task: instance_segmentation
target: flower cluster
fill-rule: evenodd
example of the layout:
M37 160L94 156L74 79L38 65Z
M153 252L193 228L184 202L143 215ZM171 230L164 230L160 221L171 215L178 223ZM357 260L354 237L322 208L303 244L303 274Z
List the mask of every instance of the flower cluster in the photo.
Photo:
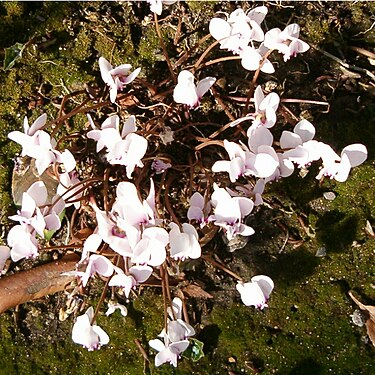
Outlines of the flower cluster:
M56 193L49 192L42 181L36 182L23 192L20 210L9 219L19 222L8 232L8 246L0 246L0 272L9 256L14 262L39 255L44 240L48 240L60 229L63 216L73 210L75 217L81 215L76 233L85 234L74 238L76 247L81 247L81 257L74 270L64 273L76 277L82 291L87 290L93 278L99 278L107 281L100 304L105 300L107 288L112 287L112 296L108 302L107 317L118 309L124 317L128 314L126 307L115 299L114 295L128 302L139 287L152 279L162 287L165 303L165 324L158 338L149 341L149 346L158 352L155 357L156 367L168 362L176 368L178 359L192 343L195 330L189 323L182 298L170 298L169 278L183 275L185 261L202 259L202 248L210 234L221 231L228 241L253 235L255 230L245 221L263 201L262 195L268 183L290 176L296 168L306 169L313 163L321 160L322 166L316 178L327 176L341 183L348 178L351 169L367 159L367 147L357 143L346 146L339 156L329 145L315 139L315 126L305 119L298 121L291 130L284 130L276 141L272 132L277 123L277 116L281 99L276 92L265 94L256 81L259 72L274 73L275 69L270 59L274 51L281 53L285 62L299 53L307 51L309 46L299 38L299 25L289 24L284 30L274 29L264 32L261 27L268 11L266 6L259 6L245 13L242 9L213 18L209 25L210 33L222 50L227 50L238 56L244 69L257 71L253 82L255 90L250 91L247 99L253 98L254 108L241 117L231 119L226 129L240 128L235 137L227 136L214 140L215 136L191 136L188 132L195 127L193 116L200 107L203 95L213 89L217 78L209 76L195 83L196 70L181 69L174 86L164 95L161 107L168 107L163 115L157 111L145 122L145 114L121 109L118 92L127 91L129 84L136 91L141 69L124 64L114 67L102 56L98 62L103 84L103 99L109 93L109 101L103 101L84 111L88 120L86 132L82 137L89 146L76 155L68 149L59 150L60 143L44 130L47 125L47 115L43 114L30 126L26 117L23 132L13 131L7 136L22 146L21 155L33 158L40 178L47 173L57 180ZM107 333L96 324L99 307L89 307L84 314L77 317L72 333L73 341L92 351L110 342ZM247 283L239 276L236 288L244 305L262 310L267 307L274 283L268 275L256 275ZM198 145L186 145L192 140L215 145L217 152L205 157ZM149 1L152 11L161 15L163 5L174 1ZM178 163L179 145L191 152L184 163ZM183 134L181 123L187 118L192 121L185 126L190 129ZM200 183L195 183L193 175L198 176ZM172 208L171 200L179 203ZM175 189L170 187L177 180ZM168 150L169 143L175 147Z

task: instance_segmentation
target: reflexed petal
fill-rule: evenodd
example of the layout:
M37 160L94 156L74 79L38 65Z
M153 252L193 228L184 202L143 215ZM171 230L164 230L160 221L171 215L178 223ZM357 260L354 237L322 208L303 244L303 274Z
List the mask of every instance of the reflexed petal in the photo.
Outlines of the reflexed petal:
M108 277L112 275L113 273L113 265L108 258L105 257L101 255L92 254L89 259L89 264L91 261L93 268L93 270L101 275Z
M217 40L222 42L223 40L231 35L231 27L228 22L220 18L212 18L210 22L209 27L209 31L213 38Z
M230 161L229 174L229 175L231 182L235 182L245 171L245 160L239 157L237 157Z
M337 170L333 177L334 177L335 181L342 182L346 181L349 175L351 167L350 161L348 155L344 153L342 156L340 163L337 166Z
M261 102L259 105L259 109L260 111L264 111L268 109L266 108L272 108L275 112L279 106L280 98L277 93L271 92L273 93L268 94Z
M267 299L268 299L274 287L274 283L272 279L270 277L263 275L258 275L253 277L252 277L251 281L254 282L258 283L263 293Z
M165 346L163 342L161 340L157 339L152 339L154 340L149 340L149 346L159 352L165 350Z
M255 156L255 160L253 168L255 173L257 177L264 178L271 176L275 171L278 166L278 163L273 156L267 153L260 153Z
M141 68L138 68L135 70L124 79L123 84L128 84L132 82L139 74L141 70Z
M99 60L99 65L100 71L103 81L107 84L109 84L109 82L113 81L113 80L109 72L112 68L112 66L104 57L100 57Z
M300 136L297 134L293 132L287 131L283 131L281 136L280 139L280 147L283 149L293 149L300 145L302 145L302 141Z
M31 185L27 191L27 193L35 202L36 206L41 206L45 204L47 200L48 193L47 189L45 185L42 181L37 181Z
M105 345L109 343L109 337L107 333L100 327L96 325L93 325L92 328L94 332L98 335L99 339L100 345Z
M64 165L65 171L69 173L75 169L76 163L75 159L73 155L70 151L66 149L59 155L58 156L58 161L62 163Z
M39 176L41 176L51 163L52 164L55 160L55 155L50 151L46 152L44 152L39 154L39 156L35 161L35 165L37 169Z
M216 78L212 77L206 77L198 82L196 90L197 95L200 100L203 96L211 87L216 81Z
M199 192L195 192L190 198L189 201L191 206L195 206L200 208L203 209L204 205L204 197Z
M194 107L198 102L198 97L194 83L191 83L188 82L184 83L178 83L174 89L173 94L173 98L176 103L185 104L186 104L190 107Z
M258 69L262 57L260 55L255 49L249 46L246 46L241 52L241 65L246 69L252 71L254 71Z
M153 271L153 268L149 266L141 265L143 266L134 266L130 267L129 271L134 277L134 278L137 282L138 283L142 283L146 281L151 275Z
M315 135L315 127L308 121L304 119L303 119L295 125L294 130L293 128L294 133L298 134L301 138L304 143L313 139Z
M45 125L47 118L47 114L44 113L36 119L32 125L28 130L27 133L29 136L33 136L37 130L39 130Z
M262 305L265 303L265 299L264 294L263 294L261 289L257 283L253 282L250 282L246 283L238 283L236 286L237 291L240 293L242 302L247 306L257 306Z
M247 12L247 15L250 19L255 21L259 26L263 21L268 12L268 8L265 6L259 6Z
M261 66L261 71L267 74L273 74L275 71L275 69L272 63L267 59L263 62L262 68Z
M352 144L347 146L342 150L341 156L342 158L345 154L347 156L349 161L352 168L357 166L363 163L367 158L368 152L367 153L367 148L362 144Z
M261 126L252 131L252 132L249 136L249 142L248 142L250 150L256 153L258 152L258 148L263 145L270 146L272 145L273 141L273 137L272 133L265 127Z
M124 125L121 133L121 137L124 138L129 134L132 133L136 132L137 128L136 123L135 125L136 119L134 115L131 115L126 121Z
M230 170L231 162L229 161L224 160L220 160L218 161L217 161L213 164L212 169L213 172L228 172L229 174Z
M110 70L109 69L109 74L113 75L114 76L124 76L128 75L129 72L132 67L132 65L130 64L122 64L118 66Z
M290 24L282 31L280 37L287 39L290 37L298 38L299 36L300 28L298 24Z
M248 198L242 197L234 197L233 200L238 203L240 209L241 215L241 217L247 216L252 210L254 206L254 204L252 200Z

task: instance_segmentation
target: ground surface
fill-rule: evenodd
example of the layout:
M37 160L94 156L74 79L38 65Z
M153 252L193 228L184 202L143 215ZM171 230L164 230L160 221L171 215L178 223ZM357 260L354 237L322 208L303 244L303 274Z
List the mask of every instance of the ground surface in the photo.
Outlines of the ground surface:
M150 364L153 374L259 374L371 374L374 352L364 327L355 326L350 318L356 308L347 293L351 289L364 303L375 304L373 261L375 242L364 229L368 220L375 227L374 164L374 83L364 70L357 71L353 66L374 71L369 59L353 47L374 52L374 5L370 2L343 3L339 2L294 2L269 5L268 27L284 27L286 23L298 22L301 26L303 40L316 47L284 65L272 79L279 94L286 98L303 98L330 102L330 110L327 114L324 107L303 105L287 106L295 115L307 118L316 126L318 137L338 150L350 143L363 142L370 152L367 162L354 170L345 184L326 181L321 184L315 180L316 168L303 178L298 174L269 188L265 196L269 207L263 206L249 219L256 232L246 247L233 253L228 252L219 235L207 251L214 251L228 267L246 279L258 273L272 276L276 286L270 301L270 308L262 312L243 306L235 289L235 280L211 265L199 262L186 271L189 277L199 276L200 286L215 298L207 300L199 298L189 300L188 309L199 339L204 343L205 356L197 364L183 359L177 370L166 366L156 369ZM6 218L15 209L11 202L9 161L19 149L5 139L9 130L20 129L24 115L34 119L43 112L56 117L56 107L63 94L84 88L85 83L99 83L97 59L102 55L111 58L114 65L126 62L143 68L143 78L154 84L169 74L152 23L144 21L149 12L147 4L106 3L47 3L10 2L0 4L0 48L5 48L32 40L33 48L28 48L12 69L0 72L0 136L1 222L5 232L10 226ZM110 334L111 342L99 351L90 353L74 344L70 338L73 316L63 322L57 318L61 307L65 306L65 297L62 293L20 306L18 312L10 311L0 316L0 374L141 374L144 368L144 360L133 340L138 339L153 361L153 354L146 344L162 330L162 299L157 291L148 290L128 306L130 314L124 319L117 313L108 318L99 315L98 322ZM163 16L170 17L170 25L162 28L166 42L172 42L177 23L176 14L184 14L182 36L189 47L208 32L208 21L217 10L233 10L238 6L251 7L248 3L187 2L167 8ZM222 82L222 88L234 90L249 78L234 62L204 71L219 78L227 68L231 70L231 81ZM226 123L224 112L212 111L213 102L208 99L205 113L211 121ZM348 69L321 51L325 51L352 65ZM69 124L73 129L84 127L84 116ZM323 197L323 192L335 192L336 199L329 201ZM27 267L27 262L11 266L10 272ZM317 250L325 247L327 256L316 257ZM175 58L179 51L171 46L170 55ZM209 59L223 55L216 49Z

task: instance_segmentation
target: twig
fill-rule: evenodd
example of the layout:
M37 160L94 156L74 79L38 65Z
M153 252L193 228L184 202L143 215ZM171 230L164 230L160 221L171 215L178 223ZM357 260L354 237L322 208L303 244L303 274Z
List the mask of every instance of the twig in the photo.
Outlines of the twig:
M160 29L158 21L158 18L156 13L154 13L155 26L157 34L159 38L160 44L162 48L163 52L164 55L169 69L172 79L175 84L177 83L176 76L175 74L170 60L164 42Z
M347 63L335 56L325 51L314 45L311 45L312 47L322 54L338 63L342 66L350 70L351 70L366 74L368 76L372 79L375 80L375 75L371 72L369 70L352 65Z

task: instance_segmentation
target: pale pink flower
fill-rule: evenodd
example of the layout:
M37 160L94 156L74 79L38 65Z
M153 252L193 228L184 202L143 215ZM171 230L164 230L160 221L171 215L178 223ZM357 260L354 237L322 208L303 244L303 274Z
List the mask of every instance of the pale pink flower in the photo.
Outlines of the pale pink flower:
M174 101L178 103L185 104L190 108L195 108L199 107L201 100L203 96L211 87L215 83L216 79L212 77L207 77L199 81L196 86L194 82L194 77L192 73L186 70L184 70L179 73L178 78L178 82L174 90L173 95Z
M242 302L247 306L254 306L257 308L262 310L264 307L268 307L267 302L272 291L274 287L274 282L270 277L263 275L260 275L252 277L251 282L244 283L239 281L236 287L237 291L240 293Z
M171 257L175 259L179 259L183 260L187 258L194 259L198 259L201 255L201 248L199 242L199 238L198 234L196 230L192 225L187 223L183 223L181 228L175 223L172 222L168 225L171 229L169 233L170 249L170 253Z
M130 72L132 65L128 64L122 64L117 67L113 68L111 64L103 57L99 57L99 64L101 75L103 80L110 88L110 99L113 104L116 100L118 91L122 91L126 85L130 83L137 77L140 72L141 68L138 68L132 72Z
M297 53L301 53L305 52L310 48L308 44L299 39L300 27L296 24L290 24L282 31L278 28L270 29L265 35L264 44L267 48L271 49L275 49L284 55L284 61L290 60L290 57L295 57Z
M85 314L78 317L73 327L72 332L72 340L76 343L81 345L91 351L98 349L103 345L109 344L109 337L103 329L92 322L94 315L94 311L92 307L89 307Z

